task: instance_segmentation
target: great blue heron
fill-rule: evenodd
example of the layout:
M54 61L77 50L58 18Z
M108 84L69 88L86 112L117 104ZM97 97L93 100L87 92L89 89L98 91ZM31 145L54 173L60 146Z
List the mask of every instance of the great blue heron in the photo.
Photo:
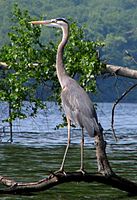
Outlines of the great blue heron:
M61 166L59 171L63 172L64 170L64 165L67 153L70 143L70 131L71 121L77 124L79 124L82 129L81 150L81 161L80 172L84 172L83 156L84 140L84 128L86 129L89 135L89 136L93 136L96 132L98 132L100 128L99 125L96 112L92 103L89 97L82 87L73 79L69 77L64 68L63 59L63 54L64 48L68 40L69 32L69 25L67 21L63 18L56 18L58 19L54 19L42 21L33 21L29 23L34 24L42 24L48 26L60 28L62 29L63 35L62 39L58 47L57 51L56 62L56 66L57 76L61 86L62 90L61 95L62 105L64 109L65 112L68 125L68 142L66 148Z

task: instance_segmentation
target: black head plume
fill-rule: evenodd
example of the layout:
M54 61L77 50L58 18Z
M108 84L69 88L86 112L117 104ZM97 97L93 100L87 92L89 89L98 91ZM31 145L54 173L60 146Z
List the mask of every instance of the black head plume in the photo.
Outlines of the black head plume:
M68 24L68 21L64 18L56 18L57 21L63 21Z

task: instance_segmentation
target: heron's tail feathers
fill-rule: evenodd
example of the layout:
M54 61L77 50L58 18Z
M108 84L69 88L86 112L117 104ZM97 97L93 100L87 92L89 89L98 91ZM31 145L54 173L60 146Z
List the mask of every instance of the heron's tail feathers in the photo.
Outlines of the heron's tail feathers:
M100 123L97 122L95 118L91 119L93 120L88 120L90 119L86 120L85 126L84 126L88 133L90 137L93 137L95 133L96 132L100 132L101 131L102 133L103 129Z

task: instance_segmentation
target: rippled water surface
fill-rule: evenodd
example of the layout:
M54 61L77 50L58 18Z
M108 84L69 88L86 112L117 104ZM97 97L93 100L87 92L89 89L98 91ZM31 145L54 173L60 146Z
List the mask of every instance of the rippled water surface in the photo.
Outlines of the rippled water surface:
M1 161L0 170L1 175L7 176L19 181L36 181L45 177L48 176L49 172L56 170L60 167L67 140L67 129L65 128L57 130L54 129L57 124L61 123L61 115L56 105L52 103L48 103L48 112L41 111L37 117L33 119L32 118L21 121L17 120L14 124L13 144L0 143L0 157ZM111 112L112 104L106 103L99 103L97 110L100 121L104 129L105 134L105 138L107 142L107 151L110 162L113 169L116 173L133 181L137 182L137 104L120 104L115 111L115 126L118 142L113 139L111 129ZM30 196L20 196L4 195L0 197L0 199L22 199L20 200L29 199L39 200L46 199L68 200L77 199L91 199L95 200L118 199L137 199L137 197L128 197L127 193L118 190L102 184L94 183L88 184L83 182L81 183L71 183L63 184L41 193ZM79 169L80 163L80 145L81 133L79 127L72 129L72 143L67 156L66 165L66 171L73 171ZM93 139L86 134L85 135L85 166L87 171L92 172L97 172L94 143ZM2 142L7 142L9 135L1 133L1 138Z

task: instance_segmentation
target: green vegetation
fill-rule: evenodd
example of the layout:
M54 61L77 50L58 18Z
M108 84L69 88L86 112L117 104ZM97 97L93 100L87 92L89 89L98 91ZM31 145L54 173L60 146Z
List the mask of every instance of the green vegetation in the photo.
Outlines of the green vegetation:
M32 26L28 22L32 20L28 12L26 11L21 11L16 5L14 8L14 12L12 16L12 24L11 30L8 35L9 37L9 44L3 46L0 50L0 60L7 63L9 67L4 73L1 69L0 96L0 101L8 102L9 106L10 113L9 118L6 120L10 122L18 118L23 118L27 117L26 110L27 110L29 115L34 116L37 112L37 108L44 108L43 102L41 100L36 94L36 91L40 89L38 88L43 86L48 85L51 91L51 87L53 92L49 97L59 102L60 104L60 88L59 83L56 76L55 69L56 52L57 50L58 42L50 42L46 44L42 43L40 39L41 34L41 30L39 26ZM72 21L70 28L70 39L65 52L66 69L70 76L74 77L80 75L80 84L88 91L95 91L96 87L96 81L94 77L95 75L100 74L101 69L103 65L98 57L97 48L102 46L101 42L96 42L85 40L84 35L84 31L82 27L78 27L76 23ZM29 104L25 111L23 109L25 101L27 100L32 104ZM58 32L59 36L62 33ZM55 32L57 32L57 28ZM93 77L91 80L91 76Z
M88 91L95 91L96 85L95 79L90 77L100 73L100 69L104 66L100 63L100 59L96 50L102 46L102 43L92 41L104 41L105 45L103 49L101 47L101 58L114 64L131 65L137 67L133 65L133 60L129 55L124 53L126 49L136 60L136 51L137 33L136 24L137 14L136 1L132 0L118 0L114 1L110 0L99 0L95 1L81 0L61 1L43 0L31 1L19 0L14 1L6 0L2 0L0 3L0 15L1 19L0 23L1 27L0 34L0 43L1 47L0 54L0 60L7 63L11 68L5 73L1 72L0 95L0 99L9 103L9 106L11 110L9 121L11 121L18 117L22 118L26 117L26 112L23 111L24 100L28 99L31 103L31 107L27 108L30 115L35 115L39 107L43 108L43 104L36 93L37 90L39 94L40 89L44 87L49 91L54 88L54 96L50 96L48 97L59 101L59 83L58 83L55 71L55 59L57 46L61 35L60 31L46 28L41 28L37 26L31 27L28 21L36 19L40 19L45 16L48 18L59 17L59 16L73 19L79 23L76 23L70 20L71 27L70 30L70 39L65 51L65 63L67 72L73 77L79 74L80 80L80 84ZM13 3L18 3L21 11L17 6ZM38 63L38 65L34 67L33 63ZM12 12L14 8L14 14ZM26 9L30 12L25 11Z
M0 0L0 24L1 28L0 33L0 44L2 45L9 41L8 37L5 35L9 32L11 25L10 19L12 14L11 13L14 3L18 3L20 8L27 9L32 17L36 17L38 20L42 16L49 18L64 17L69 18L71 17L74 21L78 21L80 25L86 24L86 38L90 40L101 40L105 42L105 47L102 52L102 59L107 60L107 62L120 65L123 65L136 67L131 57L124 53L126 49L135 59L137 58L136 54L137 32L136 24L137 20L137 4L136 0L98 0L94 1L84 0L69 0L71 1L64 0L60 1L46 0L9 0ZM54 37L52 31L43 30L41 36L42 42L47 34L46 41L50 41L48 40Z

